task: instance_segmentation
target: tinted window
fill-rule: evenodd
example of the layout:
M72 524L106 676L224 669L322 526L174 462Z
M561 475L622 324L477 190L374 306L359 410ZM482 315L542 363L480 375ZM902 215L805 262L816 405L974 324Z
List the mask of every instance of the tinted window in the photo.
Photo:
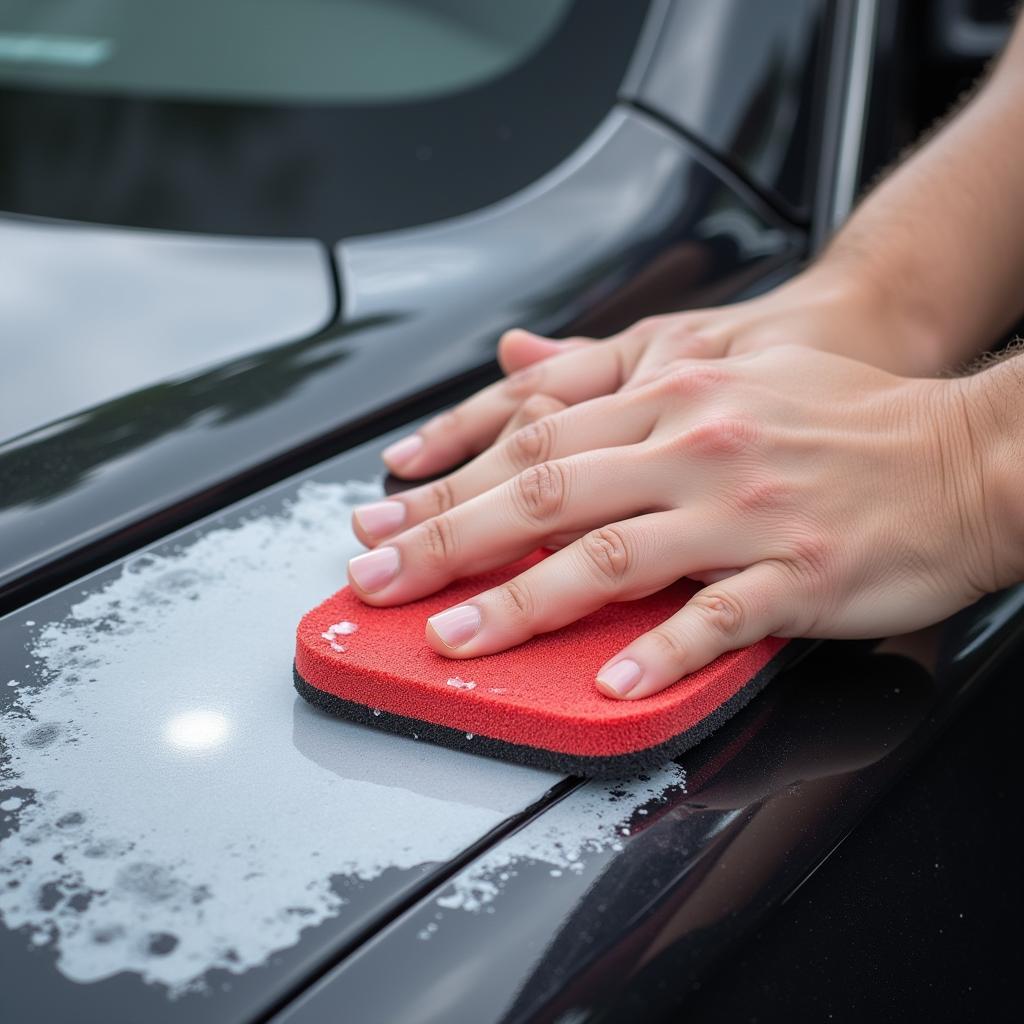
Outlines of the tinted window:
M372 0L154 3L146 2L0 2L0 125L7 149L0 167L0 209L105 223L224 233L301 235L335 239L439 219L485 205L523 187L572 152L611 106L648 4L610 0L476 0Z

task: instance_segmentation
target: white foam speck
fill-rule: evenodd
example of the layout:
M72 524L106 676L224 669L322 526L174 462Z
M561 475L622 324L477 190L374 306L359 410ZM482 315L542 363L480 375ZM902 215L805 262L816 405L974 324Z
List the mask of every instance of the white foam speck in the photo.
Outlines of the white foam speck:
M467 733L466 732L465 737L468 741L473 739L475 734L471 733Z
M7 687L15 687L19 685L18 680L12 679L7 682Z
M20 798L12 797L0 802L0 810L7 811L15 811L21 808L23 802Z
M346 646L333 641L330 644L331 649L336 652L341 653L346 652Z
M453 879L435 904L444 908L474 912L483 909L500 895L503 885L516 873L515 868L527 862L546 864L552 877L561 877L566 870L578 875L584 870L588 856L607 850L621 851L623 847L617 837L630 831L625 823L647 803L662 798L672 789L685 788L685 770L672 763L644 778L625 782L590 782L574 792L479 858Z
M359 548L346 527L353 506L380 497L379 484L306 484L281 512L249 516L232 526L216 527L165 552L139 555L76 602L62 620L42 622L28 640L40 684L20 687L15 711L0 718L9 756L4 783L34 792L31 800L5 799L3 809L14 814L14 829L0 841L0 918L9 929L25 929L32 944L53 948L59 972L85 984L128 971L175 994L203 986L204 974L215 967L240 974L296 943L301 932L343 913L345 900L331 878L376 879L384 870L447 860L512 813L536 800L553 783L553 776L404 740L323 716L296 697L290 685L295 626L302 614L339 586L345 563Z
M356 623L349 621L342 621L329 627L329 631L334 634L345 635L350 635L356 633L359 627Z
M503 694L507 693L507 688L503 687L491 687L488 691L497 694Z
M456 676L454 677L450 677L447 681L447 685L462 690L471 690L476 687L476 683L471 681L465 681Z

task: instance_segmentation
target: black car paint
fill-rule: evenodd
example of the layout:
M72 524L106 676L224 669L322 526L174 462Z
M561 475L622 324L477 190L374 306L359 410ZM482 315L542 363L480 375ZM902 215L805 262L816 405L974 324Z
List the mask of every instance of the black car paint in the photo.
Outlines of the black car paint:
M444 905L444 886L397 919L275 1019L275 1024L325 1024L336 1019L341 1006L365 1024L400 1020L414 1024L471 1019L475 1024L570 1020L574 1022L676 1019L711 968L772 909L790 900L892 785L919 759L997 669L1012 672L1010 657L1024 644L1023 587L985 599L937 628L880 645L830 644L820 646L715 735L678 760L687 771L687 786L634 818L620 854L588 859L585 871L551 881L546 865L521 864L496 901L494 915L448 914L428 944L418 938ZM402 990L383 982L398 963L405 965ZM478 970L466 971L465 961L487 948ZM771 1009L746 1006L757 1019L774 1019ZM408 992L430 991L431 999L418 1000Z
M808 763L794 755L793 745L804 749L818 737L825 744L850 736L842 711L853 703L865 713L880 739L888 728L917 718L921 708L943 707L949 714L958 710L964 698L980 687L992 665L984 661L968 665L966 654L981 652L994 658L1005 657L1021 624L1016 594L994 599L995 606L1013 613L1000 625L982 610L971 612L948 628L949 655L924 670L910 661L850 651L849 664L837 664L827 649L811 657L797 674L772 688L732 729L750 725L753 735L732 758L726 751L715 776L702 785L705 790L724 789L727 803L730 792L734 810L747 810L752 817L728 835L733 842L754 819L792 827L799 838L801 857L794 860L792 875L785 858L776 864L779 872L746 903L738 903L746 916L722 920L711 931L707 952L713 952L716 942L736 941L765 908L786 897L829 852L844 833L891 784L901 769L922 748L924 738L934 742L939 730L929 719L906 735L895 754L869 760L852 772L829 761L829 751L818 751L816 763L821 774L790 791L786 768ZM603 1013L609 1019L654 1016L653 1007L663 999L670 1005L678 1000L682 989L707 968L702 933L679 927L677 939L652 964L649 975L629 974L621 963L636 962L636 947L650 943L651 930L673 928L687 917L690 880L677 877L675 890L670 883L657 895L665 901L664 911L648 903L641 914L629 899L619 919L601 935L605 945L579 942L570 935L559 937L566 921L592 920L593 908L573 903L543 914L550 891L539 878L534 889L525 884L520 904L541 916L539 923L525 922L556 942L560 957L534 977L531 967L512 957L507 982L513 992L530 977L537 992L524 992L515 1009L520 1019L547 1020L563 986L579 983L578 1001L593 1008L599 994L611 999ZM442 404L466 388L469 376L459 377L484 361L477 357L492 351L492 335L470 346L474 356L447 364L447 379L440 372L434 380L447 382L430 388L424 380L403 405L381 403L372 414L320 438L320 443L289 450L283 445L280 460L232 480L222 464L220 477L200 495L192 488L179 486L165 501L145 510L150 519L139 520L140 510L126 517L91 556L69 548L62 568L42 557L33 573L14 584L8 576L7 607L116 553L137 547L140 543L287 472L355 439L378 434L387 424L413 417L430 405ZM645 892L647 867L639 851L648 851L653 863L665 868L666 852L657 834L676 836L676 829L693 829L695 818L714 816L714 808L692 806L697 794L692 793L659 820L658 827L639 832L625 849L620 868L613 863L605 873L639 887L626 893ZM322 1013L334 1020L351 1008L355 987L328 999L323 993L337 991L330 973L319 988L312 989L309 1001L301 1000L282 1019L315 1020ZM338 978L358 976L380 945L405 942L407 922L419 911L415 905L360 952L338 967ZM899 689L909 688L905 701L869 679L867 699L850 686L859 671L877 671L897 671ZM212 397L206 399L203 386L197 387L199 408L225 409L230 370L206 381ZM694 772L705 766L733 733L727 732L695 752ZM126 480L117 488L96 494L105 504L98 511L125 508L122 492L130 487ZM594 323L613 323L633 308L622 301L610 310L599 308ZM459 945L453 933L449 952L453 958L480 951L480 939L466 934L472 946ZM835 710L807 688L816 681L845 702ZM804 836L799 821L802 806L818 813L818 830ZM785 707L791 708L813 735L796 734L787 726ZM836 800L845 826L838 830L822 808ZM982 645L958 632L965 621L981 631ZM387 963L378 979L391 988L398 965ZM181 418L173 411L166 432L177 443ZM752 81L749 109L755 109L762 82ZM696 887L713 885L713 880L694 872ZM485 1013L495 1017L497 1010L481 991ZM780 753L771 742L781 736L791 745ZM622 982L615 993L607 989L607 974ZM708 125L698 125L686 127L700 140ZM266 389L266 376L253 379L253 391ZM810 145L807 136L796 135L793 148ZM617 949L625 956L625 961L602 959ZM503 969L497 955L488 961L490 971ZM114 422L124 425L125 408L114 413ZM283 1000L301 991L301 982L279 998ZM304 352L325 342L316 339L304 343ZM260 395L263 404L282 401L279 397ZM767 712L767 724L755 716L761 707ZM377 380L362 380L363 389L377 385ZM248 366L236 367L245 382ZM448 1019L461 1019L461 1005ZM483 937L486 944L493 943L493 932ZM256 1016L264 1020L271 1004ZM439 971L449 969L451 962L439 964ZM142 396L143 403L163 394ZM603 1019L598 1008L590 1018ZM743 1005L744 1012L753 1012L749 1002ZM669 856L668 870L673 870L675 861ZM372 334L375 325L361 325ZM23 511L28 517L33 506L29 504ZM812 806L819 796L824 806ZM243 406L236 414L250 415ZM402 1020L409 1004L402 1005ZM594 975L595 964L604 968ZM737 162L726 152L729 164ZM72 464L72 476L80 471Z
M170 996L166 988L146 983L129 970L83 986L70 980L54 966L57 949L32 947L25 932L0 928L0 1020L14 1024L30 1021L122 1024L174 1022L187 1019L195 1024L226 1024L259 1019L354 948L428 888L440 883L477 851L530 815L530 810L501 824L492 834L448 863L425 862L407 869L391 867L369 881L341 875L331 877L332 888L346 901L344 912L302 932L298 943L273 953L263 964L238 976L220 968L205 973L202 989ZM353 450L165 539L147 551L155 556L170 555L215 529L237 527L253 515L280 515L304 483L333 484L378 475L380 440ZM0 618L0 660L12 670L29 677L31 686L55 685L28 651L30 631L23 622L28 615L33 623L61 622L85 593L99 593L125 569L120 561L47 595L23 613ZM383 785L408 785L393 763L384 760L367 766L357 777ZM30 789L10 787L4 771L7 751L0 735L0 790L6 798L35 799ZM0 710L18 709L16 690L1 686ZM294 724L292 740L307 759L315 760L316 752L303 750L303 730ZM18 823L0 809L0 840ZM259 799L257 781L252 794L238 793L236 799ZM304 702L294 696L299 715L309 712ZM283 673L282 691L290 693L290 679ZM172 831L177 823L168 820L166 827ZM267 828L276 828L274 820L267 820Z
M499 207L444 225L341 242L339 248L344 309L340 322L320 332L104 403L0 446L0 606L7 607L42 589L272 479L382 430L388 417L408 419L428 401L450 401L461 377L491 373L495 338L511 322L555 332L601 307L602 321L625 320L622 304L639 300L623 288L641 270L664 287L666 273L675 276L676 301L699 301L702 294L732 295L801 258L800 235L716 163L641 112L622 107L611 112L578 156ZM449 261L423 262L419 252L438 241L454 248L466 272L453 281ZM389 265L416 266L416 285L393 285ZM600 215L626 193L636 220ZM547 276L534 276L520 249L536 249ZM689 253L688 272L671 259ZM550 230L553 217L561 222L554 246Z
M659 2L654 16L661 16L650 44L654 55L643 67L633 67L620 95L670 122L712 150L797 219L808 219L819 169L827 49L823 46L832 13L828 0L809 0L761 5L755 12L746 0L692 0L686 3Z

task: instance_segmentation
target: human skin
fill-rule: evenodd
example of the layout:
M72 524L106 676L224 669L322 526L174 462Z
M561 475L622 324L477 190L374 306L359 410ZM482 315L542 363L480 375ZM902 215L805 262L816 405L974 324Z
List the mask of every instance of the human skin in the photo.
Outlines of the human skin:
M516 578L427 620L427 640L435 650L454 659L495 653L572 622L609 602L641 598L686 575L708 584L675 615L630 644L596 672L596 683L610 696L634 699L653 694L726 652L768 636L867 637L909 631L941 619L988 592L1024 578L1024 359L1011 359L970 377L933 380L900 377L856 361L804 347L779 347L713 361L691 360L641 386L578 404L526 426L444 479L355 512L358 529L378 546L348 563L350 583L368 605L398 605L433 593L456 578L510 562L563 534L583 534ZM383 521L384 535L367 535Z
M410 478L433 474L480 452L472 462L437 482L355 511L354 528L371 550L348 565L352 588L369 604L392 605L429 595L454 578L506 563L542 544L565 547L509 583L428 620L427 640L439 653L459 659L499 651L571 622L608 602L638 598L686 575L707 584L676 616L630 644L596 672L596 683L608 696L633 699L651 695L719 655L767 636L858 637L894 634L936 622L984 593L1024 578L1024 358L1012 359L968 378L928 379L981 349L1019 316L1024 268L1024 103L1024 35L1019 25L997 70L968 106L870 196L816 264L770 295L731 307L652 318L607 341L552 341L519 331L504 336L499 354L510 375L385 452L391 471Z
M1024 311L1020 281L1024 275L1024 173L1024 26L1020 22L992 75L956 116L952 118L866 198L820 258L796 278L764 296L727 307L647 318L617 336L598 342L575 338L556 342L518 329L508 332L499 344L499 361L509 377L431 421L384 452L385 463L395 475L411 480L440 473L485 449L513 419L516 426L571 404L612 392L681 358L713 358L795 343L850 356L902 375L930 376L968 360L999 338Z

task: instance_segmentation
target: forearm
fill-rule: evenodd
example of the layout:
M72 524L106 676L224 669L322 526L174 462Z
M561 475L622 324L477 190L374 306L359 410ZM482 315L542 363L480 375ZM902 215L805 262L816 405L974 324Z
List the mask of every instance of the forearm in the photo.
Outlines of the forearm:
M895 326L895 343L915 348L910 359L927 372L954 365L987 348L1024 312L1024 107L1024 23L1020 21L992 77L953 119L869 195L835 238L810 273L822 280L841 278L861 293L860 301L881 307Z

